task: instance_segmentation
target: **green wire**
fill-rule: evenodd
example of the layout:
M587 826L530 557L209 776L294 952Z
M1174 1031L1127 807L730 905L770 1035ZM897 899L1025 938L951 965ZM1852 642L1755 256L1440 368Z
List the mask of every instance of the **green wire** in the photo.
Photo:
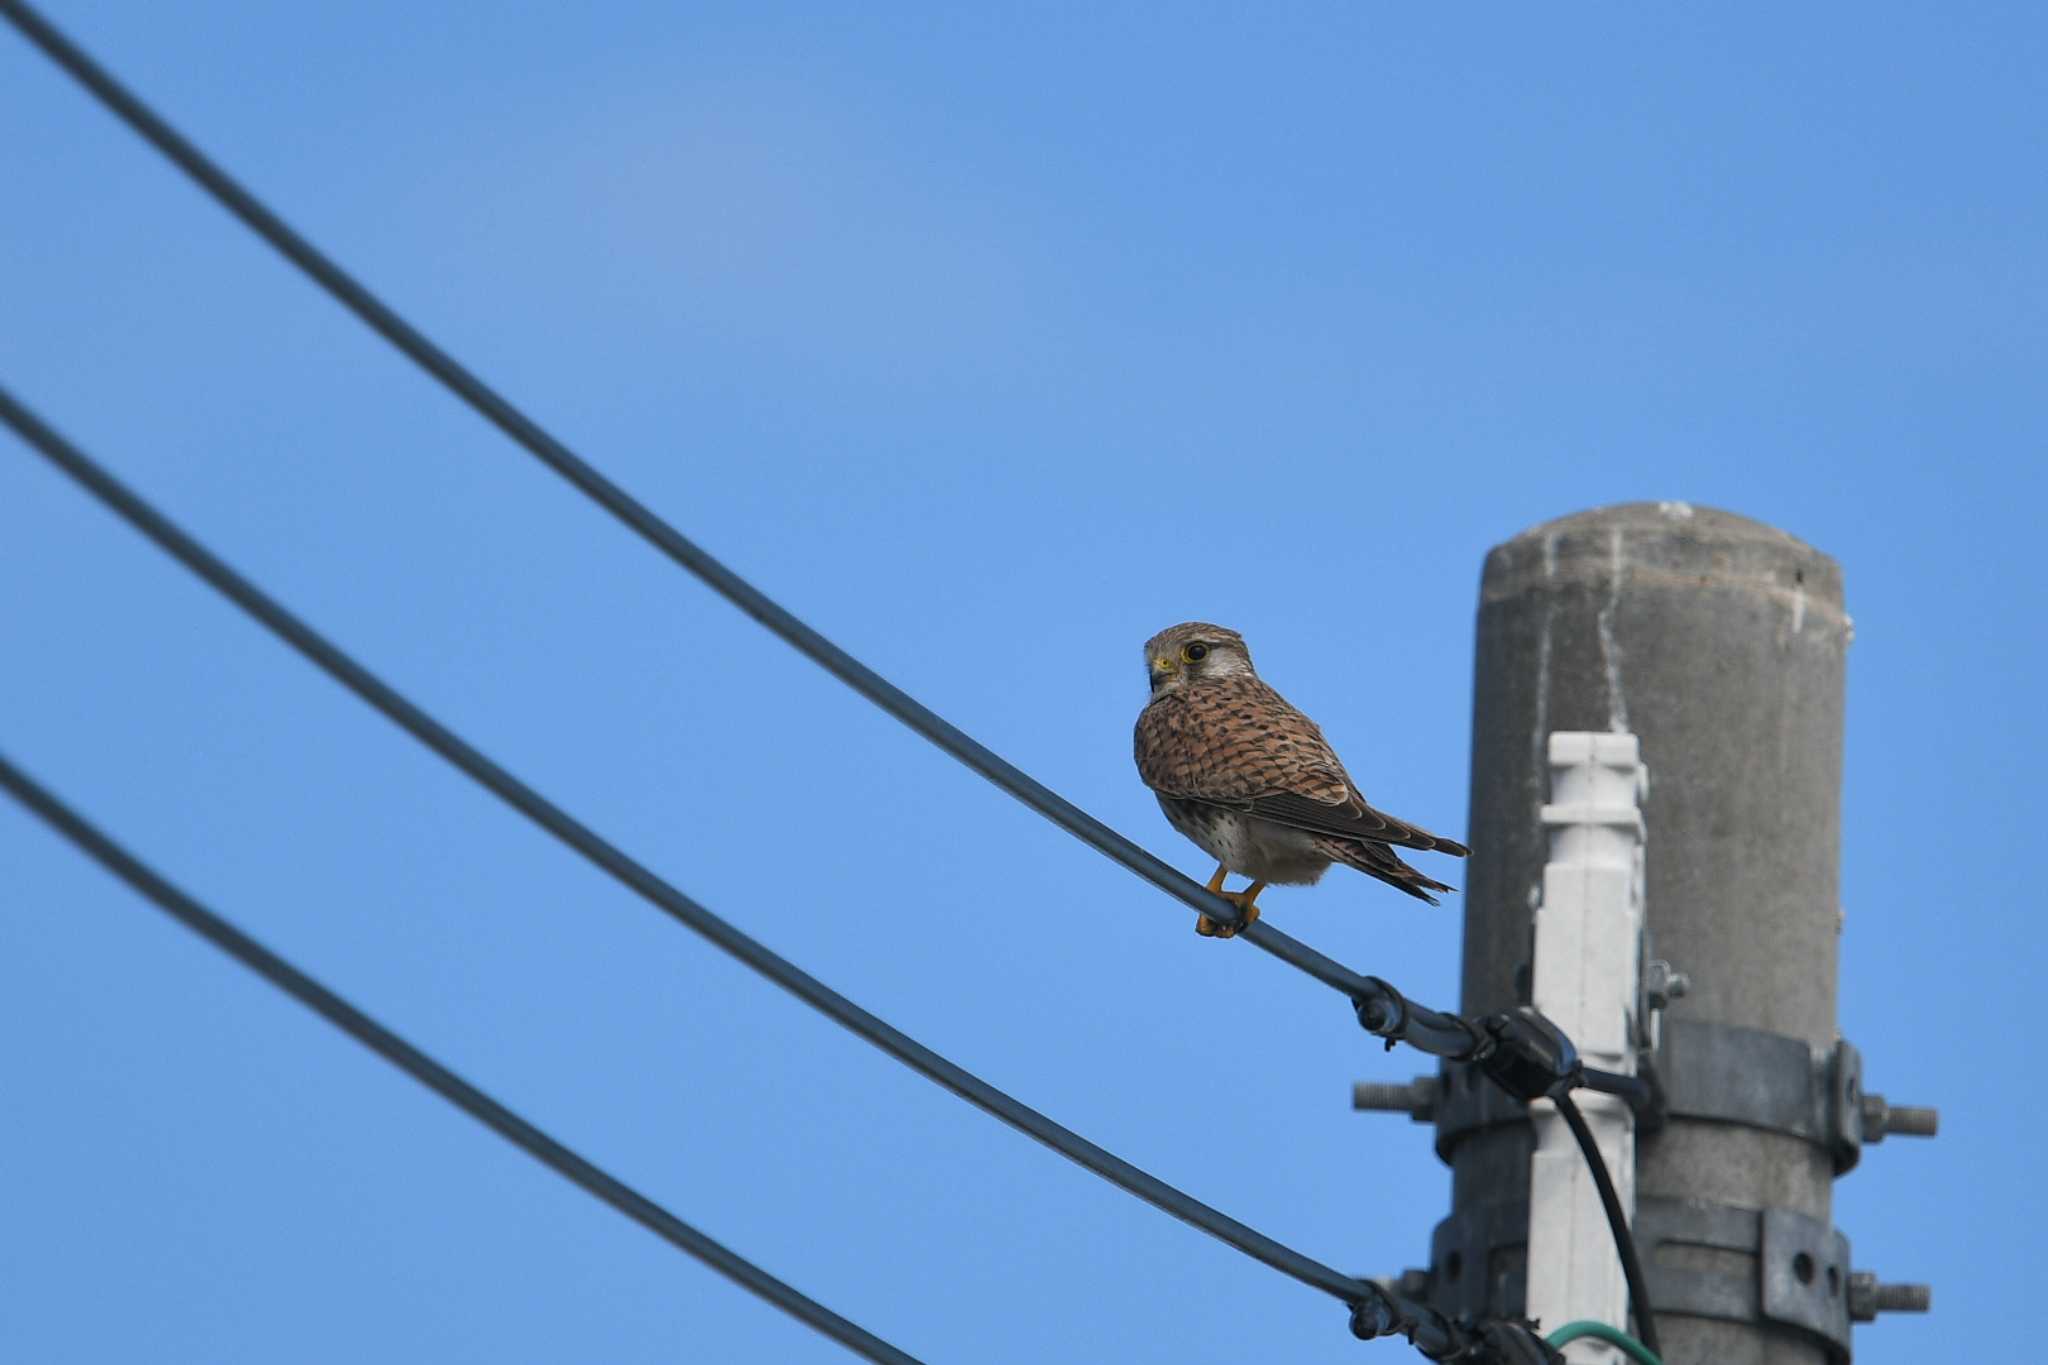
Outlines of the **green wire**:
M1662 1365L1661 1360L1639 1341L1616 1328L1595 1320L1578 1320L1565 1324L1546 1337L1546 1344L1553 1348L1559 1348L1572 1341L1589 1337L1601 1340L1617 1347L1640 1365Z

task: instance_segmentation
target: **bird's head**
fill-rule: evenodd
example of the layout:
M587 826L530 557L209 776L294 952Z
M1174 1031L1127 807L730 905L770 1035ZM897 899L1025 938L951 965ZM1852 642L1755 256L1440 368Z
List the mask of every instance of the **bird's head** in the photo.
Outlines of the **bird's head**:
M1254 673L1246 643L1237 632L1213 624L1194 622L1176 625L1154 636L1144 647L1150 687L1155 696L1204 680Z

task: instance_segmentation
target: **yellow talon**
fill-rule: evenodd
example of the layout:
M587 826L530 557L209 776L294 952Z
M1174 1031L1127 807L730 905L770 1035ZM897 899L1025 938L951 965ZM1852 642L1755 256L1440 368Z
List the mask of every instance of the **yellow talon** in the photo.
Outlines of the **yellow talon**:
M1230 892L1222 890L1222 884L1227 874L1227 868L1219 864L1217 871L1204 888L1237 905L1243 914L1242 922L1235 924L1222 923L1204 915L1199 916L1196 931L1200 936L1230 938L1257 921L1260 912L1255 899L1267 884L1262 881L1254 881L1242 891Z

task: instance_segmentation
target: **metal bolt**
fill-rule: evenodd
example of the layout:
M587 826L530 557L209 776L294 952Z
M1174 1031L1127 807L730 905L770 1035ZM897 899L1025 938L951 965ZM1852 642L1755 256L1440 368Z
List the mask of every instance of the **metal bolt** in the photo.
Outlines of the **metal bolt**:
M1871 1322L1882 1312L1926 1312L1931 1310L1931 1285L1915 1283L1880 1283L1875 1272L1855 1271L1849 1275L1849 1308L1852 1321Z
M1436 1114L1439 1092L1439 1083L1436 1077L1424 1075L1404 1084L1357 1082L1353 1085L1352 1106L1355 1110L1364 1110L1405 1113L1418 1122L1432 1121Z
M1690 989L1690 979L1686 973L1675 970L1667 960L1651 959L1645 966L1644 993L1652 1010L1663 1010L1673 1000L1683 997Z
M1938 1130L1938 1110L1931 1107L1890 1106L1884 1096L1866 1092L1861 1099L1863 1139L1866 1143L1877 1143L1887 1134L1921 1137L1935 1137Z

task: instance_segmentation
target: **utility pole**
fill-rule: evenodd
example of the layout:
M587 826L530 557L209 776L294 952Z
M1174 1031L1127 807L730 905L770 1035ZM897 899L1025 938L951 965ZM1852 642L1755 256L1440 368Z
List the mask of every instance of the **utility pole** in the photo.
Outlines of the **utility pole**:
M1496 547L1485 562L1479 617L1461 1010L1469 1017L1532 1002L1554 969L1536 962L1535 927L1553 851L1543 809L1551 801L1552 734L1633 735L1651 776L1644 801L1644 944L1629 1038L1662 1101L1635 1131L1634 1228L1667 1359L1737 1365L1822 1365L1850 1358L1850 1325L1886 1309L1927 1307L1925 1286L1887 1285L1851 1268L1847 1241L1831 1226L1831 1183L1887 1132L1932 1135L1932 1111L1896 1109L1862 1090L1860 1055L1836 1033L1838 865L1844 661L1851 634L1836 562L1783 532L1728 513L1673 502L1598 508L1539 526ZM1535 1131L1527 1110L1492 1088L1474 1067L1451 1066L1408 1087L1360 1087L1357 1107L1399 1109L1437 1123L1436 1151L1453 1169L1453 1213L1435 1230L1430 1265L1401 1282L1447 1312L1525 1314L1531 1284L1556 1280L1556 1266L1531 1267L1529 1214Z

